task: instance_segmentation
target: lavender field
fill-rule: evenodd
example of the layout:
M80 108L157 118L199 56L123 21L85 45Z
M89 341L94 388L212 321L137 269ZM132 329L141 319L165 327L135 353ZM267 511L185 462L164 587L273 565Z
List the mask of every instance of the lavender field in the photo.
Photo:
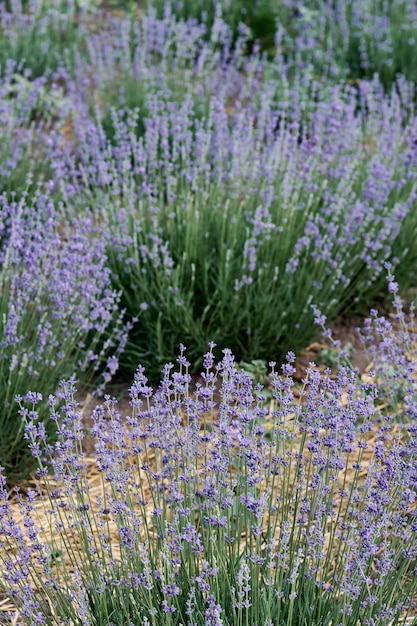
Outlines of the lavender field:
M417 4L411 0L1 0L0 11L0 624L126 626L382 626L417 624L417 345L414 315L417 257ZM357 371L351 364L349 350L332 337L331 323L354 314L362 319L358 333L367 367ZM323 334L328 348L297 377L297 356ZM129 382L128 397L115 399L112 392Z

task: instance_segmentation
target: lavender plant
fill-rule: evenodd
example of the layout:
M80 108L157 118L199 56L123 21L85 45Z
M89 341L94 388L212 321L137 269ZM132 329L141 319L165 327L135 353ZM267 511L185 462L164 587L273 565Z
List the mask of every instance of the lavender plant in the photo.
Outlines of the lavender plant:
M322 374L311 363L298 402L293 398L293 354L289 354L280 376L271 362L274 411L265 411L261 386L253 387L250 376L237 368L231 350L223 350L223 358L215 364L212 344L205 358L201 381L192 389L183 345L175 372L167 365L157 391L152 390L140 366L130 390L131 413L120 416L116 401L109 396L93 413L96 448L95 473L99 472L100 486L92 486L88 479L89 470L83 450L82 414L76 402L74 380L63 382L58 394L49 398L51 417L58 425L58 442L48 447L38 421L39 394L31 393L18 400L28 442L38 464L37 488L16 496L23 524L18 521L3 482L0 527L0 557L4 566L0 584L26 624L132 624L216 626L313 624L355 626L359 623L388 625L401 624L412 612L417 597L415 500L416 492L416 431L414 423L378 409L378 386L373 382L359 383L355 372L342 367L336 375Z
M219 16L208 41L202 38L207 28L203 25L173 20L169 12L161 19L157 19L155 12L150 11L137 20L131 16L108 19L103 29L90 35L83 55L78 56L74 70L78 103L84 109L82 117L93 117L102 122L103 130L108 138L113 139L117 131L117 121L114 117L115 111L127 119L134 109L139 113L134 132L140 137L144 134L146 121L153 113L148 106L152 95L173 105L180 105L186 95L193 98L193 112L196 119L208 114L210 97L214 93L230 102L242 88L243 84L250 83L251 65L242 54L248 36L242 33L236 42L233 51L229 50L232 32ZM217 49L219 40L223 45Z
M64 58L71 64L75 47L80 48L88 32L82 23L88 10L72 0L49 0L45 2L30 0L24 3L17 0L8 4L3 2L0 7L0 72L4 72L5 67L10 60L20 63L29 71L32 78L37 78L45 75L48 71L53 72Z
M388 288L393 300L393 311L390 318L379 315L375 309L371 310L371 316L366 321L360 333L364 349L373 367L373 374L379 382L379 400L381 404L386 406L403 420L414 422L416 417L416 373L415 369L417 342L414 311L415 303L411 302L410 310L406 313L399 293L399 285L392 271L392 267L387 263L388 275Z
M20 201L8 201L4 194L0 199L0 384L2 403L0 414L0 455L9 479L13 480L20 475L28 475L33 467L26 445L23 426L18 417L14 400L15 395L24 393L35 385L45 397L56 390L60 380L74 372L87 384L93 373L102 374L107 381L117 368L117 353L123 348L125 332L119 307L119 294L111 288L109 272L105 264L105 249L91 220L84 218L63 225L59 213L46 196L38 194L30 204L23 195ZM47 420L40 425L45 435L51 437L54 433L53 422ZM46 415L40 411L40 420ZM109 357L110 348L115 356Z
M15 62L9 62L0 81L0 109L1 113L0 130L3 141L0 148L0 192L6 192L9 197L17 198L24 192L34 193L39 185L44 184L51 190L50 180L52 175L52 170L47 154L50 130L53 125L56 132L60 134L71 113L72 101L66 98L62 88L56 83L49 84L45 76L30 80L21 73L21 69Z
M112 143L107 140L102 125L74 121L77 145L72 155L56 153L57 173L68 208L90 206L106 226L109 262L117 288L123 291L123 304L132 316L140 318L125 354L132 370L139 361L157 373L181 340L188 344L190 359L195 367L210 337L232 348L240 360L280 358L290 347L302 348L310 341L314 326L309 304L314 301L331 318L356 301L369 302L381 289L387 258L405 267L414 258L416 179L413 163L417 149L411 140L417 128L411 92L403 82L401 95L395 90L386 97L378 80L363 83L358 91L346 86L322 88L304 124L301 117L305 103L303 90L293 92L278 107L275 81L263 84L262 103L248 98L248 85L259 86L259 77L255 68L248 83L242 85L229 115L223 91L210 97L208 115L196 120L192 95L178 104L151 94L145 103L152 116L146 119L144 137L136 135L137 112L113 114L116 133Z

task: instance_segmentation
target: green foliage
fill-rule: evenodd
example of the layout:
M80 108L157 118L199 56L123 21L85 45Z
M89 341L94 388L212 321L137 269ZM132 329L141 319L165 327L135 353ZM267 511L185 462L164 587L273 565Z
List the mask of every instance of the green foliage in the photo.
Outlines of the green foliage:
M354 79L364 77L371 78L377 72L383 84L388 89L394 84L398 74L402 74L410 81L417 82L417 67L414 61L417 51L417 16L412 3L405 0L391 0L387 3L380 0L371 2L367 0L362 8L367 17L363 19L360 28L356 28L352 22L348 23L349 33L349 44L346 53L346 60L349 70L350 77ZM349 8L346 15L349 16Z
M81 327L77 330L69 328L69 319L54 319L53 308L49 299L43 295L41 288L34 297L32 306L27 305L19 314L16 332L19 342L0 346L0 390L2 398L2 409L0 413L0 457L7 472L8 479L11 483L29 477L34 470L35 466L23 435L24 424L17 414L15 397L25 394L34 384L43 396L43 400L39 407L39 416L45 427L45 438L50 442L54 439L56 431L56 423L44 417L48 414L48 394L55 392L63 376L71 376L75 371L86 384L92 380L94 369L86 357L87 350L96 351L100 344L100 335L90 336ZM10 310L7 296L10 285L10 270L4 267L0 274L0 337L5 337L7 324L12 322L12 316L15 312ZM47 328L53 340L46 343L43 328ZM104 359L102 353L100 360L102 367ZM39 311L43 312L39 321Z
M260 385L264 386L268 381L268 369L267 364L264 360L260 359L253 359L250 363L246 362L241 362L239 365L240 368L246 372L250 376L252 381L254 385Z
M314 297L308 293L310 278L309 272L298 272L294 279L283 276L287 261L303 227L306 216L295 213L287 232L285 244L278 238L263 242L260 268L255 275L252 283L238 286L242 276L242 254L247 235L244 212L252 209L257 202L257 197L247 201L222 199L222 190L214 188L207 202L212 210L203 210L202 199L188 195L188 201L180 211L173 212L173 207L167 204L155 223L147 215L147 207L142 204L138 212L130 218L128 227L132 237L132 246L125 249L122 255L111 245L108 250L109 262L115 276L115 285L123 292L123 304L132 315L140 317L133 330L124 357L129 370L135 368L138 362L143 362L156 377L163 364L171 359L177 345L183 341L190 346L188 355L195 367L199 365L198 359L208 342L213 340L220 346L230 346L236 351L238 358L247 361L257 358L269 358L281 356L291 347L296 350L304 346L314 328L309 303ZM163 244L154 248L160 259L158 264L141 256L141 246L148 246L150 237L159 236ZM294 326L298 321L299 328L295 333ZM125 263L128 258L132 259L129 266ZM279 213L279 202L275 209Z
M330 369L334 369L336 366L340 365L341 359L340 352L340 348L333 345L332 347L328 347L326 348L322 347L317 358L317 362L318 364ZM347 343L343 348L343 362L350 364L350 359L354 352L354 348L351 343Z

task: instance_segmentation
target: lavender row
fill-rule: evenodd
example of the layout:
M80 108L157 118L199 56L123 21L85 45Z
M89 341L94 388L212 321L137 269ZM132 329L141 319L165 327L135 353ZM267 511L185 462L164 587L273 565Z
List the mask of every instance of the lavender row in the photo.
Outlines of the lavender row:
M300 388L294 389L293 353L279 371L271 362L270 386L273 400L268 402L260 385L254 386L250 376L238 368L230 349L217 362L213 355L214 343L204 357L200 382L193 386L183 345L175 367L167 364L158 389L151 388L142 366L137 369L131 389L128 415L120 415L116 400L109 396L92 413L96 455L94 473L100 480L92 485L86 478L90 463L83 452L83 415L75 400L74 381L63 382L57 396L49 396L50 419L59 424L57 445L49 445L37 418L41 395L33 392L18 400L29 446L38 464L38 482L26 495L16 492L23 524L18 523L3 482L0 519L1 557L4 568L0 584L26 624L132 624L214 626L317 624L355 626L359 623L389 625L411 623L416 595L416 417L415 386L408 385L399 413L378 391L398 384L398 377L390 365L408 362L408 382L415 373L415 330L405 320L399 296L394 297L402 332L393 334L389 321L374 314L366 332L378 354L377 367L362 383L351 369L339 365L337 372L321 372L311 363Z
M279 54L293 70L312 68L316 76L326 75L334 80L371 78L377 72L386 88L391 87L399 73L414 81L417 77L414 59L417 42L417 15L414 0L394 0L390 2L364 2L360 0L342 0L336 3L327 0L308 2L294 0L278 3L268 0L234 0L191 1L187 0L151 0L140 5L122 0L116 7L134 20L146 13L157 16L159 24L188 22L200 32L200 38L216 41L217 45L229 49L233 48L243 31L246 35L245 53L250 54L259 47L272 59ZM92 34L103 29L108 18L109 8L105 3L82 0L50 0L46 3L35 0L9 0L1 6L0 19L3 34L8 33L1 49L0 63L3 67L8 58L24 63L34 76L39 76L50 70L54 70L59 62L65 60L72 68L76 67L75 55L79 52L83 54ZM161 39L158 43L163 51L165 41ZM227 37L222 23L227 24Z

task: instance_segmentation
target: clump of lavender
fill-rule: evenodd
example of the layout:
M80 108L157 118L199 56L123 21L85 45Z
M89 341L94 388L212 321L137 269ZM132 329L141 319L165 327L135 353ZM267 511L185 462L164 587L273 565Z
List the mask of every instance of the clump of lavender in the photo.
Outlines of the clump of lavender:
M86 383L94 372L108 380L118 367L117 355L124 345L126 332L119 309L119 294L111 288L109 271L106 265L105 247L91 219L85 217L63 225L61 215L47 197L38 193L31 203L27 201L24 194L19 202L9 201L4 194L0 199L0 384L2 400L0 416L0 450L2 461L10 479L14 474L30 472L31 467L22 423L17 414L14 397L35 386L46 397L55 391L60 380L74 372ZM50 435L53 431L53 424L48 420L38 426ZM46 413L40 413L41 421ZM114 355L109 358L109 349Z
M416 147L411 140L417 128L412 106L412 92L402 80L398 89L386 96L379 81L362 82L358 90L348 86L317 86L315 103L304 117L309 102L301 77L283 101L277 102L275 81L264 79L260 65L239 91L230 113L224 91L210 95L208 114L196 119L193 97L187 95L178 103L151 93L145 99L150 116L144 119L144 136L135 133L140 111L113 112L115 136L110 142L101 123L74 120L75 143L72 153L53 145L56 173L67 207L81 209L87 204L107 225L109 262L116 287L123 291L123 303L132 317L140 316L140 323L130 341L127 366L133 369L138 361L157 374L181 340L187 344L193 367L201 365L201 356L209 339L231 347L239 360L281 358L290 347L297 350L308 344L314 331L309 304L314 301L330 319L361 299L368 306L381 290L386 259L405 267L414 257L414 238L417 231L415 208L417 184L415 164ZM262 87L262 102L253 95Z
M409 310L405 311L402 299L399 295L399 285L393 273L392 266L387 263L387 271L388 289L393 298L393 312L389 317L381 316L375 309L371 310L371 316L365 322L360 334L363 343L364 349L368 356L373 375L379 383L379 401L382 407L386 407L402 421L415 422L417 415L417 389L416 385L417 339L415 320L415 303L411 302Z
M46 3L35 0L11 0L0 5L0 19L2 39L2 45L0 49L0 67L2 72L11 60L24 67L29 73L32 78L38 78L56 70L60 63L64 58L69 64L73 63L75 48L81 49L85 41L88 31L85 25L85 16L90 12L87 4L82 3L71 0L50 0Z
M129 121L130 132L142 137L147 121L155 112L148 106L151 96L175 106L183 101L186 95L192 99L194 117L199 118L208 114L210 95L214 93L225 102L231 102L244 84L250 83L250 66L259 64L260 59L248 59L242 54L248 38L243 31L235 43L233 51L230 50L231 32L220 16L216 19L217 27L207 42L204 38L207 29L205 25L192 22L176 21L168 11L161 19L157 19L154 11L150 10L138 19L128 15L118 18L112 15L104 20L101 29L89 35L85 48L77 56L74 67L68 67L68 72L73 78L67 82L77 101L77 107L83 120L90 117L101 122L105 135L117 144L120 138L119 117ZM134 109L137 115L134 124L130 116Z
M51 175L51 168L46 154L51 124L60 134L71 109L71 102L65 98L64 92L57 82L49 81L43 76L30 80L28 71L23 71L20 65L10 60L3 69L3 74L0 78L0 131L3 140L0 149L0 191L16 198L26 191L34 192L40 182L47 182Z
M63 382L57 396L49 396L51 417L59 426L56 446L47 446L38 423L38 393L18 399L26 435L38 465L37 489L17 495L23 524L16 522L3 481L0 525L1 585L26 624L153 624L208 626L331 624L400 624L412 611L417 596L415 499L417 462L415 425L399 419L396 427L378 411L378 387L374 382L359 383L355 372L341 367L335 377L309 366L298 401L294 401L293 353L278 375L272 362L271 384L275 402L272 411L265 410L261 386L253 387L250 375L238 369L229 349L216 364L211 348L204 358L204 372L193 390L184 346L177 360L180 367L166 366L159 386L154 392L139 366L130 393L131 412L126 417L119 414L116 400L108 396L93 412L96 452L95 471L100 475L100 489L88 482L88 462L82 450L82 414L74 399L76 392L74 381Z

